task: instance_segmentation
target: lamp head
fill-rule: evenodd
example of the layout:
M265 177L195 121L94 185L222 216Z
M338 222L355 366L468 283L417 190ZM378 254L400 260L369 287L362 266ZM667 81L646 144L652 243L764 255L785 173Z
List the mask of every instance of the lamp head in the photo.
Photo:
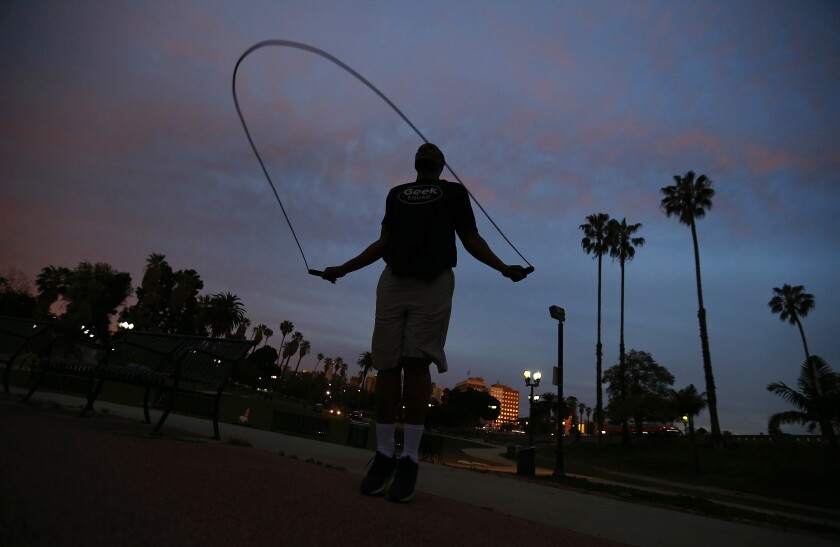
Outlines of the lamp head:
M553 305L549 307L550 316L554 319L563 322L565 319L565 310L559 306Z

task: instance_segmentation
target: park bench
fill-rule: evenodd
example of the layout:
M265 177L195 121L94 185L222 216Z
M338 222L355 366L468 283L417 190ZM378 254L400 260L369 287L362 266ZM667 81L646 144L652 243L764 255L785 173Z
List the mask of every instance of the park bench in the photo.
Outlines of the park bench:
M234 367L242 361L256 342L238 338L216 338L131 331L117 334L107 347L99 347L92 358L56 358L40 360L28 394L24 398L24 403L42 384L85 393L87 403L79 415L83 415L91 410L106 383L113 382L144 388L143 407L146 424L151 422L150 406L157 405L163 410L152 434L158 434L169 414L174 411L211 417L213 421L214 439L220 439L218 417L222 394Z
M12 365L18 357L22 357L29 354L39 357L47 351L49 346L45 339L49 326L48 322L15 317L0 316L0 364L5 364L4 383L4 393L9 394L9 382Z

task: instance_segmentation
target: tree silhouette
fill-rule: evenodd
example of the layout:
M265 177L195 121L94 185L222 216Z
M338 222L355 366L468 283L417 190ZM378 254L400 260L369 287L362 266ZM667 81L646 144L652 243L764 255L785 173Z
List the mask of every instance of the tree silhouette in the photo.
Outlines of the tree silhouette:
M645 242L644 238L632 236L642 227L640 223L628 225L625 218L619 223L616 219L611 220L609 229L612 233L610 252L611 258L619 260L621 271L620 309L620 333L619 356L619 365L622 372L619 377L621 392L621 398L625 399L627 395L624 379L625 355L624 330L625 274L625 264L633 259L635 255L635 247L642 247ZM626 418L622 423L623 444L629 444L629 428Z
M709 409L712 441L715 446L720 446L723 441L718 416L715 384L711 360L705 310L703 300L699 250L696 229L696 220L704 217L707 210L711 208L715 192L712 188L712 181L704 175L696 177L694 171L688 171L684 176L674 175L675 185L660 188L664 197L661 202L661 208L668 217L674 216L678 218L679 222L690 227L694 251L696 280L698 301L698 316L708 405Z
M804 292L804 285L793 286L786 284L781 289L777 287L773 288L775 295L768 303L771 309L774 314L779 314L780 319L798 327L803 343L806 359L807 362L810 357L809 351L803 327L800 318L807 316L808 312L815 307L814 295Z
M587 223L578 227L585 233L580 245L587 254L591 254L598 260L597 315L596 363L596 419L598 432L603 431L604 425L602 374L602 361L603 357L601 336L602 286L602 260L604 255L609 253L612 246L613 234L611 230L610 217L605 212L586 216Z
M767 390L781 397L794 406L796 410L781 412L772 415L768 422L768 433L773 434L781 433L781 424L798 424L807 427L810 432L819 427L821 434L828 439L832 448L837 446L835 427L840 427L840 374L834 372L821 357L815 355L810 357L802 364L797 382L799 390L795 390L782 382L775 382L768 385Z

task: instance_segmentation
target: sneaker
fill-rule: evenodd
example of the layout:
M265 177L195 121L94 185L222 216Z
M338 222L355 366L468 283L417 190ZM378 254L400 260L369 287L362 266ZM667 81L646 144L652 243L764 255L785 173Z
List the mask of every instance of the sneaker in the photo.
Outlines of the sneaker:
M388 493L388 500L396 502L408 502L413 496L418 473L419 465L408 457L403 457L398 460L395 476Z
M397 461L396 457L388 457L377 451L373 459L373 462L368 472L361 485L360 492L364 495L377 495L384 492L388 481L394 473L397 467Z

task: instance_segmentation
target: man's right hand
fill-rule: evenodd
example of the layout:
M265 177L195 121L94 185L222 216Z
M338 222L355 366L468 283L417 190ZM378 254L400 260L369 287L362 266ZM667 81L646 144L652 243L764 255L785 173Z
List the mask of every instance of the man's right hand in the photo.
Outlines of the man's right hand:
M342 277L346 274L341 267L329 267L324 269L321 275L322 278L333 283L335 283L337 279Z
M514 282L522 281L530 273L527 268L518 265L512 266L510 265L506 265L501 272L504 276L510 279Z

